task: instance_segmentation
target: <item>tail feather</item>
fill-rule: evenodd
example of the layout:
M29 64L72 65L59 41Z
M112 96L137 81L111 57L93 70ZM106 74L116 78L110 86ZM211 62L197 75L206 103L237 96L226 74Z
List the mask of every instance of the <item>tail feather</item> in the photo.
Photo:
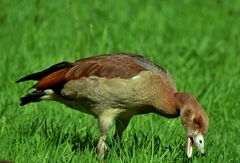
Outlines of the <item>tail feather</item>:
M68 62L63 62L56 64L52 66L47 69L43 70L43 71L31 74L24 77L16 81L16 83L17 83L29 80L39 80L50 74L54 72L62 69L67 67L71 67L72 65Z
M17 83L30 80L36 80L39 82L31 87L32 88L36 88L37 90L31 93L29 93L20 99L20 106L25 105L32 102L37 102L41 101L41 97L47 94L43 91L49 87L54 86L54 84L61 82L62 78L63 78L61 74L62 74L66 71L60 71L63 69L67 68L72 67L72 64L67 62L63 62L56 64L40 72L34 73L26 76L16 81L16 83Z
M46 94L42 91L38 90L39 91L35 91L33 92L28 94L21 98L21 102L20 105L22 106L32 102L38 102L42 100L40 98Z

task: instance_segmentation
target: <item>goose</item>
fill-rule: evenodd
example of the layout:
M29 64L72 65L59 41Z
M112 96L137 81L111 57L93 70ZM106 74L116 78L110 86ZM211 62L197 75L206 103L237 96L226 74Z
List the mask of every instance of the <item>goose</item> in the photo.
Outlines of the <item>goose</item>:
M170 73L165 69L146 58L140 55L129 53L116 53L114 54L104 54L78 60L74 62L62 62L54 65L42 71L28 75L16 81L17 83L32 80L37 80L36 84L30 87L36 89L22 97L20 105L25 105L34 102L38 102L47 100L51 100L59 102L73 109L92 115L98 119L100 131L100 136L97 145L97 152L100 158L103 160L107 150L106 137L109 130L115 122L116 124L116 129L114 137L122 137L123 132L127 127L132 117L138 115L149 113L154 113L167 118L175 118L180 117L183 126L186 132L187 142L187 148L186 152L188 157L192 157L193 143L203 155L205 154L204 145L204 136L208 127L208 117L205 111L197 100L192 94L185 92L178 92L174 81Z

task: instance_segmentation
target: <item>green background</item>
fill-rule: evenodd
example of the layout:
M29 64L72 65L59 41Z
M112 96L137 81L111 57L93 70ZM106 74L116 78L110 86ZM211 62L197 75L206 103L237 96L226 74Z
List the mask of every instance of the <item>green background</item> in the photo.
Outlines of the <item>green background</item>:
M0 154L0 159L23 163L30 162L98 162L95 147L97 143L99 133L97 120L91 116L67 108L63 105L53 102L43 102L22 107L19 106L19 99L34 82L16 84L15 81L19 78L30 73L41 70L63 60L72 61L81 58L105 53L122 52L131 52L143 55L164 67L171 72L175 80L179 91L191 92L198 99L209 115L210 123L209 129L206 135L206 145L207 155L203 157L195 151L192 158L188 160L185 153L186 141L186 135L179 119L168 119L152 114L137 116L131 120L130 124L124 134L122 143L111 139L114 132L114 128L110 131L107 141L109 148L106 162L235 162L240 161L240 143L239 139L240 113L240 28L240 1L236 0L147 0L124 0L120 1L108 0L103 1L71 0L48 1L38 0L0 0Z

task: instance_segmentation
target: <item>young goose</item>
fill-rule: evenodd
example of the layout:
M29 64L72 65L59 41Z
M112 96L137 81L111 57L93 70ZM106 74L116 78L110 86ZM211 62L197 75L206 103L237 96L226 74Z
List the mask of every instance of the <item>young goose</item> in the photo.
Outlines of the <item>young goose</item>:
M99 121L101 135L98 142L97 150L102 160L107 149L105 141L107 133L116 118L116 131L115 135L120 137L127 126L131 118L135 115L143 114L152 112L165 117L172 118L181 117L182 123L186 131L187 139L187 153L188 157L192 157L192 145L195 144L200 152L204 155L204 134L208 127L208 118L204 110L195 98L190 94L177 92L175 84L169 72L145 58L139 55L123 53L113 54L103 55L82 59L75 62L63 62L52 66L42 71L24 77L18 80L17 83L29 80L37 80L37 84L33 86L36 90L21 98L21 105L44 100L53 100L64 104L72 108L95 116Z

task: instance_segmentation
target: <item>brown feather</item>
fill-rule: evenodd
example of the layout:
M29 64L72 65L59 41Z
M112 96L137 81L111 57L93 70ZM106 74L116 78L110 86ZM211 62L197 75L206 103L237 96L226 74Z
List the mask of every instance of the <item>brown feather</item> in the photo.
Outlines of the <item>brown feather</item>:
M58 87L61 88L68 81L76 79L79 79L83 77L95 76L102 77L110 79L113 78L117 78L128 79L138 74L142 71L153 67L154 71L155 69L164 70L160 67L158 67L148 60L147 60L141 56L132 54L114 54L110 55L102 55L83 59L72 63L67 64L72 65L62 69L51 73L39 80L35 87L38 90L42 90L50 88L54 88Z
M54 86L65 83L67 81L65 77L65 75L68 71L69 68L65 68L67 69L59 70L50 74L43 78L36 84L35 88L38 90L42 90L47 89L52 87L56 87Z

